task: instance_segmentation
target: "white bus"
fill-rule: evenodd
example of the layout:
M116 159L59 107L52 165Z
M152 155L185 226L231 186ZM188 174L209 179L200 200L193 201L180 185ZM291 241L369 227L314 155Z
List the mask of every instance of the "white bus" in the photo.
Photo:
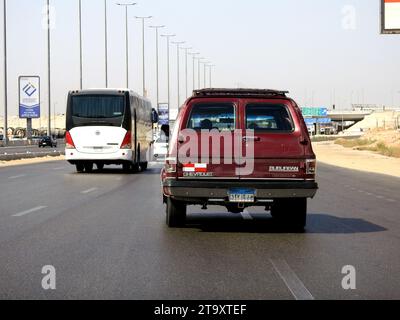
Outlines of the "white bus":
M102 170L105 165L122 165L125 172L133 171L146 170L148 163L148 153L151 146L153 124L158 121L158 117L150 101L127 89L92 89L81 91L70 91L68 97L66 119L66 160L73 165L75 165L78 172L91 172L96 164L97 169Z

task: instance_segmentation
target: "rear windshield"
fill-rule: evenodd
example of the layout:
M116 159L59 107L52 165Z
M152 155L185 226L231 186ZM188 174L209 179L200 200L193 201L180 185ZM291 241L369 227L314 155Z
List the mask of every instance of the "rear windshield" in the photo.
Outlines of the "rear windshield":
M72 116L77 118L104 119L119 118L124 116L124 101L125 101L123 96L102 96L95 95L91 96L78 96L72 97Z
M251 129L256 131L273 132L291 132L294 130L294 126L293 121L286 107L281 105L253 104L251 105L247 105L246 110L246 125L247 129Z
M190 118L188 124L187 128L191 129L200 130L211 130L216 129L220 131L233 131L235 128L235 109L232 104L208 103L206 104L198 104L193 106Z

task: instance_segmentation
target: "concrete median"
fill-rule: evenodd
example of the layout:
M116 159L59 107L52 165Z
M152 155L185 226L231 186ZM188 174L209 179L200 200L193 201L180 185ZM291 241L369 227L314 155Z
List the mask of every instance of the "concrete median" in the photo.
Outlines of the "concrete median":
M26 159L42 158L49 157L58 157L66 154L62 151L37 152L31 152L27 151L29 152L20 153L6 154L0 155L0 161L10 161Z

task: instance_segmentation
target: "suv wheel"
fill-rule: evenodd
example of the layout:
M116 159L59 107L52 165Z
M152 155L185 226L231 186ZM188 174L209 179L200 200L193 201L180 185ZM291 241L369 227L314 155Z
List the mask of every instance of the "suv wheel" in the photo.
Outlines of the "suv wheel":
M271 213L274 219L276 219L278 223L288 227L297 231L303 231L306 226L307 218L307 198L301 198L299 199L282 199L276 200L272 206Z
M167 218L166 222L168 226L168 227L172 228L181 227L185 224L187 208L186 204L182 202L176 201L168 197L167 202Z

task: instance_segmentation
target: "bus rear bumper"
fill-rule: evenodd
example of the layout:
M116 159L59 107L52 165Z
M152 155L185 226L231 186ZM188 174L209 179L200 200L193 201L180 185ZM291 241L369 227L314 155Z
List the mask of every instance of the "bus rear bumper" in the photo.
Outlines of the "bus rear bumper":
M120 150L114 153L103 154L101 153L97 154L85 153L80 152L74 149L67 149L65 153L66 160L71 164L75 164L81 162L95 162L93 163L99 162L107 164L122 164L128 162L133 162L134 156L134 152L131 150Z

